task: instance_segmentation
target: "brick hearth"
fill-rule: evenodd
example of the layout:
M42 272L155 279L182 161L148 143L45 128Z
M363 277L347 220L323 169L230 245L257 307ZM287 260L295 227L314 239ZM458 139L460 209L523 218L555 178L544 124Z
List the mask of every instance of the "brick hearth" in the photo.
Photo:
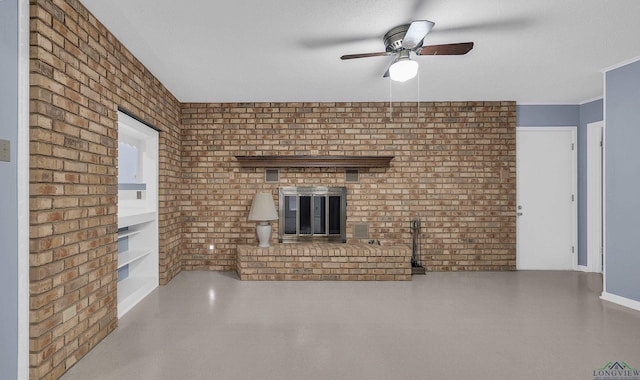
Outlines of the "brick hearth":
M237 255L237 272L241 280L374 280L378 281L395 280L411 280L411 248L405 245L384 246L359 243L297 243L295 244L277 244L267 248L245 245L238 246Z

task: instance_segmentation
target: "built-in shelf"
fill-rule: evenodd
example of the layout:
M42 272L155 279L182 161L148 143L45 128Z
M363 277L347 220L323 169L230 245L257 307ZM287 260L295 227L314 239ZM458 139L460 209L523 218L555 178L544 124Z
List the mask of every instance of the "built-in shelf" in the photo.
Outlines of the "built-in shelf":
M117 316L121 317L159 285L159 264L157 195L158 183L158 132L149 128L129 116L118 112L118 145L126 148L118 150L118 164L127 169L128 176L119 177L118 194L118 224L117 243L118 247L117 264L118 275L117 290Z
M120 268L131 263L140 259L152 253L154 250L132 250L124 252L118 254L118 268Z
M295 155L291 156L235 156L241 167L258 168L319 168L323 167L332 168L382 168L389 167L393 156L339 156L335 155L319 156L312 156Z
M126 210L131 213L126 213L118 214L118 227L124 227L152 221L156 220L157 216L157 211L146 211L134 212L131 210Z
M118 239L122 239L133 236L140 233L141 231L136 230L130 231L132 230L125 230L123 231L118 233Z

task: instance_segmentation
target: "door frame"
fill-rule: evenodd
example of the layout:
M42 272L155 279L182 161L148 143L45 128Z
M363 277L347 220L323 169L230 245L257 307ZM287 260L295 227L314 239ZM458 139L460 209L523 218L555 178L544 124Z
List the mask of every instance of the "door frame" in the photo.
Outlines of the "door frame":
M29 260L29 229L30 225L29 218L29 162L30 158L29 151L30 138L29 87L29 73L30 67L29 58L29 35L30 31L29 12L29 0L18 0L18 117L17 162L18 175L17 179L18 197L18 280L18 373L17 380L25 380L29 378L29 305L30 301L29 274L30 265Z
M602 273L603 269L604 250L603 237L603 216L604 200L603 196L604 176L604 157L603 153L604 145L604 121L600 121L587 124L587 230L587 271L598 273Z
M519 175L520 169L520 161L517 148L518 144L518 136L519 132L550 132L567 131L571 133L572 147L571 161L572 171L571 185L573 194L572 211L572 229L571 238L573 246L572 259L573 270L578 270L578 207L577 164L577 126L517 126L516 131L516 204L519 204L519 197L520 179ZM520 270L520 266L519 261L520 243L519 234L520 224L517 220L516 225L516 270Z

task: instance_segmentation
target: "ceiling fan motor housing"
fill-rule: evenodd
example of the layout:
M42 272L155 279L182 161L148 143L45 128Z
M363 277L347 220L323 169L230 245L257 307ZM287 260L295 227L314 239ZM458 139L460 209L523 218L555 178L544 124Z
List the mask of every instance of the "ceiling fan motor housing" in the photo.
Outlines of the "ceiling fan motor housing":
M387 52L395 52L403 49L402 44L404 38L411 24L405 24L393 28L386 33L383 38L384 43ZM422 41L421 41L416 47L422 47Z

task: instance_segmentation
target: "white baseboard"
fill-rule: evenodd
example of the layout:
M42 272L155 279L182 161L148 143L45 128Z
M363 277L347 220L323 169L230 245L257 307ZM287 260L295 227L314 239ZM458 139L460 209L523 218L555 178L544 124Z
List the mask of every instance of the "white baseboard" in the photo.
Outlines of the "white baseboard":
M633 300L625 297L620 296L605 292L602 292L600 299L617 304L626 307L639 311L640 311L640 301Z
M578 265L577 267L577 271L586 272L590 272L590 271L588 266Z

